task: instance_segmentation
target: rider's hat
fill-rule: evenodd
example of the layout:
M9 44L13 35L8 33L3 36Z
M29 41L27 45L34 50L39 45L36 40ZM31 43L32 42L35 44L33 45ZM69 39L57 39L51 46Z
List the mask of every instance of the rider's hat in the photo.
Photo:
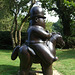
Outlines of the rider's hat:
M32 7L30 11L30 19L32 19L36 17L45 18L47 17L44 16L44 12L42 8L38 6L34 6L36 7Z

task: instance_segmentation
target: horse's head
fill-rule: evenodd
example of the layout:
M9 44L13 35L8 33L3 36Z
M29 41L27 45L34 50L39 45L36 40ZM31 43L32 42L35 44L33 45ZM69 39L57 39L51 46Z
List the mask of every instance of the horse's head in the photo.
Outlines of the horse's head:
M55 41L57 45L60 45L58 46L63 47L65 44L65 42L64 42L62 37L60 33L52 33L51 41Z

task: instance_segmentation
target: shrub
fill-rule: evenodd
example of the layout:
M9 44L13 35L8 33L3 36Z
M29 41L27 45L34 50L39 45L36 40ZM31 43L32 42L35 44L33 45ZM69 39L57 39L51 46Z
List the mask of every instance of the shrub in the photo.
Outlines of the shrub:
M0 49L12 49L12 43L10 31L0 31ZM23 32L22 33L22 44L25 43L25 39L27 39L27 33Z
M75 37L68 36L70 37L64 37L65 44L65 48L75 48Z
M10 33L9 31L0 31L0 48L3 49L9 49L7 48L12 47L12 43Z
M69 47L71 48L75 48L75 37L68 37L67 42Z

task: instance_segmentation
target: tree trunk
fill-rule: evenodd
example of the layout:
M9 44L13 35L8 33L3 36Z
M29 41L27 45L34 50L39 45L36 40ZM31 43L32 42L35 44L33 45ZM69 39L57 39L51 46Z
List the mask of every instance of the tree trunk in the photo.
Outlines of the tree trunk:
M23 20L19 30L19 39L18 37L19 41L18 39L19 43L18 43L20 47L21 43L21 32L24 24L28 18L29 16L29 12L28 14Z
M19 31L19 36L18 40L19 38L19 43L18 43L20 47L21 43L21 31L23 27L24 24L30 15L30 10L34 4L33 2L32 5L30 7L29 11L27 15L22 21Z
M11 31L11 36L13 48L15 48L15 42L13 34L13 31Z
M26 17L25 15L25 17L22 21L19 29L18 28L17 19L17 15L13 10L12 13L13 11L15 15L14 18L14 22L13 22L15 26L15 29L13 25L12 24L11 31L11 36L13 44L13 48L18 45L20 46L21 44L21 31L23 27L24 24L28 18L30 14L30 10L34 4L33 2L31 5L28 13ZM18 32L19 30L19 34L17 34ZM15 36L14 34L15 32ZM16 12L17 12L17 11L16 10ZM18 36L17 37L17 35L18 35Z
M18 39L17 34L18 30L17 32L18 28L17 19L17 14L15 14L15 21L14 19L15 23L15 44L18 45Z
M64 36L70 36L71 34L70 28L70 24L66 22L67 23L64 22L63 26L63 30Z
M18 37L19 40L18 41L20 42L18 43L20 47L21 43L21 28L19 31L19 39Z
M13 47L14 48L18 45L17 32L18 28L17 19L17 14L15 12L15 15L12 27L11 28L11 36ZM14 28L15 26L15 30Z
M15 48L16 45L15 44L14 33L14 22L13 20L13 24L11 28L11 36L13 48Z
M66 15L62 16L62 18L63 30L64 36L70 36L71 35L70 22L71 22L70 17L69 15L65 16ZM67 17L67 18L66 19L66 17Z

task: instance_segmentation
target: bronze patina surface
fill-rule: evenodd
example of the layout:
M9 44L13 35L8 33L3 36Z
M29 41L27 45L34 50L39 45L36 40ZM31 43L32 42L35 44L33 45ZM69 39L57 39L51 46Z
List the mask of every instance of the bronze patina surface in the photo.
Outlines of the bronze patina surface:
M45 19L46 17L44 16L44 12L42 8L38 6L36 6L32 8L30 12L30 22L29 27L27 32L28 34L28 38L25 43L25 45L20 46L22 47L17 46L14 50L12 54L11 59L14 60L18 57L16 56L19 56L20 62L20 70L19 74L22 75L29 75L29 71L31 67L32 63L40 63L42 67L42 69L43 75L52 75L53 71L52 70L52 63L58 59L56 56L56 52L55 48L56 44L60 44L62 47L64 44L64 42L61 35L58 33L49 33L49 32L45 30Z

